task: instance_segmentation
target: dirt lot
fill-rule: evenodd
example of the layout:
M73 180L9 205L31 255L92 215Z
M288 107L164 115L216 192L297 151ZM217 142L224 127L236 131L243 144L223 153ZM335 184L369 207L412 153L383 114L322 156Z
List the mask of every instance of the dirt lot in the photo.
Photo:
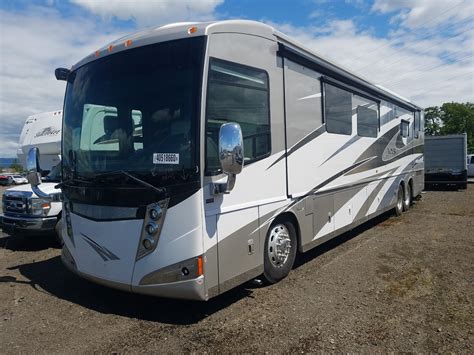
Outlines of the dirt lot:
M302 256L289 277L278 284L261 288L250 283L206 303L187 302L154 298L120 292L87 282L68 272L62 265L53 238L13 238L0 233L0 352L124 352L302 352L315 351L362 352L397 351L474 353L474 317L473 313L474 283L474 184L466 191L432 191L424 193L411 210L400 217L385 215Z

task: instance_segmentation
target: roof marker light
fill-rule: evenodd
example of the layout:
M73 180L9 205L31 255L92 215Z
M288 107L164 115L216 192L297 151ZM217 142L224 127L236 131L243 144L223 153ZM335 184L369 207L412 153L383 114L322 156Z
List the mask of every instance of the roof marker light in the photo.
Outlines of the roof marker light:
M114 46L113 45L109 45L108 50L109 53L113 50Z
M197 27L193 26L194 27L191 27L187 30L188 34L195 34L193 33L197 32Z
M124 45L126 46L124 47L128 47L131 46L132 42L132 40L128 39L129 40L125 41Z
M95 56L98 57L99 57L100 53L100 52L98 49L95 53Z

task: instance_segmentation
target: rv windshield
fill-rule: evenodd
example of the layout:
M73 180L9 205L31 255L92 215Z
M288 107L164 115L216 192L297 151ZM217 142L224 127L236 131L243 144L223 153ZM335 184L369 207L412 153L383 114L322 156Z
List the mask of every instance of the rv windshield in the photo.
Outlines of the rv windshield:
M79 68L70 75L66 92L64 115L63 162L65 178L72 174L84 180L90 179L101 173L119 171L131 172L153 183L162 185L181 183L198 179L199 165L198 124L200 89L204 40L201 36L191 39L177 40L130 49L94 61Z

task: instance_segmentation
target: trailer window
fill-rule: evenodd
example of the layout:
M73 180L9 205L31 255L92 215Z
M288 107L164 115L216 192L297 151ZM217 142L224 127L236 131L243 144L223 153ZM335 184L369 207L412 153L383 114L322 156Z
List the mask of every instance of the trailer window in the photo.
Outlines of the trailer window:
M227 122L236 122L241 126L244 143L244 158L245 164L249 164L266 156L270 153L270 129L268 76L265 71L211 58L208 83L206 118L206 173L215 174L220 173L220 165L218 157L218 136L221 125Z
M325 84L325 120L327 132L332 133L350 135L352 134L352 93L329 84Z

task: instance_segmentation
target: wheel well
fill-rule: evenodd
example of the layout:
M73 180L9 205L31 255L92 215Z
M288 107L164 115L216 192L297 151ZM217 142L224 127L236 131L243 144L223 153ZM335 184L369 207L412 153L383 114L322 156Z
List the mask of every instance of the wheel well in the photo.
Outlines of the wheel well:
M300 227L298 221L296 217L293 213L289 212L284 212L276 217L272 223L272 225L276 221L282 220L286 220L290 221L293 225L295 229L297 236L297 244L298 249L301 244L301 238Z

